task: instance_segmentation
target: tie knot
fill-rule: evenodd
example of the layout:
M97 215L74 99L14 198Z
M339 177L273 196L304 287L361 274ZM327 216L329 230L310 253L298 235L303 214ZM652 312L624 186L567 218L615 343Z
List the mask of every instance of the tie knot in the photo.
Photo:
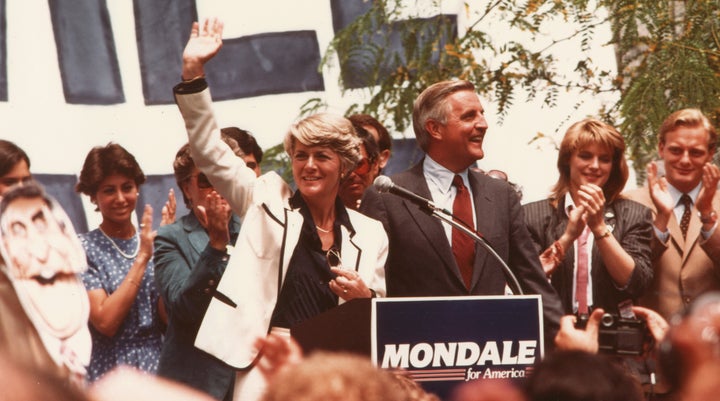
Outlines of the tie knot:
M463 181L461 176L456 174L453 178L452 185L459 189L465 188Z
M684 193L681 197L679 201L679 203L686 207L686 208L690 208L692 205L692 200L690 196L688 194Z

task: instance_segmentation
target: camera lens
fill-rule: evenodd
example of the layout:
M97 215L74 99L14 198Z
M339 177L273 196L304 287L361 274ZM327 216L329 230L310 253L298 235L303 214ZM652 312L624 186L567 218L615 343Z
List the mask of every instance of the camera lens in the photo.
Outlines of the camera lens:
M601 319L601 324L606 327L610 327L612 326L614 322L614 318L612 314L608 313L604 313Z

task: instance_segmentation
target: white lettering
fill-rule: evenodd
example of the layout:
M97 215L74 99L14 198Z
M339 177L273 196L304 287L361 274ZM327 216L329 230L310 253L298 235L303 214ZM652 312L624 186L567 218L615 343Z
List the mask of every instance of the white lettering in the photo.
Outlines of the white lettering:
M516 356L512 356L512 349L513 341L503 341L502 362L503 365L509 365L516 364L518 357Z
M412 366L418 368L422 368L426 367L430 364L433 359L433 348L430 344L426 343L420 343L414 346L413 346L410 352L410 362Z
M473 364L477 360L480 353L480 348L478 344L473 342L462 342L458 344L458 351L455 366L469 366Z
M494 365L498 365L501 363L500 354L496 342L492 341L487 341L481 355L477 363L479 365L484 365L490 362Z
M384 368L397 367L408 368L409 366L408 359L409 361L409 354L410 344L401 344L397 345L393 344L386 344L382 362L381 367Z
M522 341L519 341L518 362L520 364L533 364L535 361L535 352L537 345L537 341L531 340L526 340Z
M433 367L446 366L453 366L453 361L454 361L457 349L457 343L435 343L434 345L435 349L433 361Z
M495 341L487 341L483 347L474 342L427 343L409 344L385 344L384 352L381 365L382 368L393 368L397 367L404 368L424 368L430 366L436 367L447 366L468 367L474 365L530 365L536 363L537 341L533 340L517 341L517 345L512 341L504 341L500 344ZM470 369L466 373L470 375Z

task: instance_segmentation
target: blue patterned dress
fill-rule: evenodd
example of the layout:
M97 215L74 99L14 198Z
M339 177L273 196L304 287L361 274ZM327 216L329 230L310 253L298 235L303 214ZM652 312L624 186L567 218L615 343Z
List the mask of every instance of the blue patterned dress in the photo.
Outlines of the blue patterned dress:
M114 337L108 337L100 333L90 324L93 343L91 360L88 370L88 381L94 381L118 365L128 365L153 374L156 372L162 343L162 327L157 309L159 295L154 282L154 269L151 259L147 267L135 301ZM79 237L87 255L88 270L81 275L87 290L102 289L109 295L115 292L126 276L134 261L121 255L98 228ZM136 236L130 239L111 238L124 253L131 255L137 249L139 238Z

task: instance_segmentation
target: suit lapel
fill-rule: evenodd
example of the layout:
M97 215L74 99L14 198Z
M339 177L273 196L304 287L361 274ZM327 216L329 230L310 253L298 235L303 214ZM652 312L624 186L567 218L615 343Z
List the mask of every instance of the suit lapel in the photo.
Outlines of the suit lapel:
M342 266L347 269L352 269L357 272L359 270L361 247L355 242L361 239L361 234L351 237L352 233L344 226L341 226L342 236L341 252Z
M207 245L209 238L206 232L192 211L184 221L183 228L188 234L188 240L193 250L194 255L197 259Z
M468 177L470 184L475 211L476 219L475 226L478 233L483 233L484 223L486 222L493 221L492 215L494 211L493 201L486 194L487 190L482 182L478 177L478 173L469 170ZM480 245L476 243L475 250L475 256L471 289L475 287L480 277L486 263L489 252Z
M446 224L422 211L419 207L409 202L402 202L404 208L405 207L416 223L419 230L426 237L427 241L439 256L445 267L451 271L460 283L464 283L456 262L450 245L442 224ZM409 190L419 195L428 199L433 199L423 173L423 164L421 161L408 171L413 176L412 179L404 180L399 184Z

